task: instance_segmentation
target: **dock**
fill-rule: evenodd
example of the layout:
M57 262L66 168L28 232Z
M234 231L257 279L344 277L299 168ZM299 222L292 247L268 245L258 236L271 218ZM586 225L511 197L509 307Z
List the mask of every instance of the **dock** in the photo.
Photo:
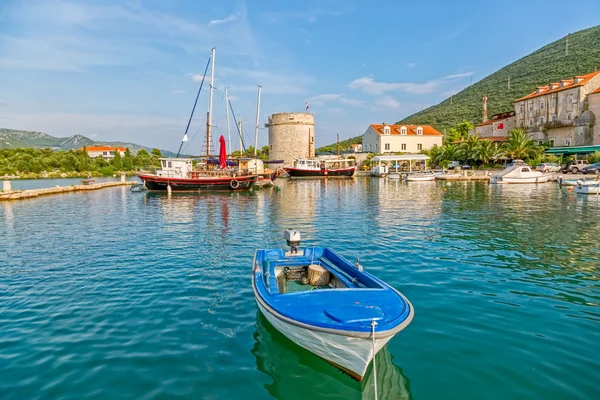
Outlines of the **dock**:
M34 198L41 196L82 191L98 190L100 189L119 186L127 186L137 183L134 181L116 181L114 182L107 182L90 184L86 184L66 186L58 186L50 188L23 190L13 190L4 192L0 192L0 201L7 201L20 200Z

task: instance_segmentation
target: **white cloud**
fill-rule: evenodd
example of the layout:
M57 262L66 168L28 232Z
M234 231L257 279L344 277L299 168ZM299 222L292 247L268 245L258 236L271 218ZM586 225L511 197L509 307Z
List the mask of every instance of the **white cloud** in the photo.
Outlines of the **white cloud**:
M391 91L401 91L412 94L425 94L433 92L446 82L455 80L472 75L472 71L467 73L454 74L422 83L396 83L376 82L372 75L359 78L351 82L349 86L350 88L359 89L367 93L374 94L382 94Z
M323 106L325 103L334 102L346 105L355 106L360 106L364 105L364 101L356 99L349 98L344 95L346 94L323 94L315 96L308 98L309 105Z
M239 16L239 14L232 14L223 19L217 20L211 20L208 25L211 26L217 25L238 20Z
M184 94L186 93L185 90L179 89L175 89L171 91L171 94L177 95L180 94Z
M385 96L380 98L375 101L375 105L379 107L382 107L394 110L399 110L401 107L401 103L396 100L390 96Z

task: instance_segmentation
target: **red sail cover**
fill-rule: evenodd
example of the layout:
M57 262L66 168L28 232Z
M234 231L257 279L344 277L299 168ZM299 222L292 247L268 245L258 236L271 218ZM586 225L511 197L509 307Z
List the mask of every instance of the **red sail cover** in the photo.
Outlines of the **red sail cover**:
M222 169L226 168L227 158L226 147L226 143L223 135L221 135L219 139L220 145L219 159L220 167Z

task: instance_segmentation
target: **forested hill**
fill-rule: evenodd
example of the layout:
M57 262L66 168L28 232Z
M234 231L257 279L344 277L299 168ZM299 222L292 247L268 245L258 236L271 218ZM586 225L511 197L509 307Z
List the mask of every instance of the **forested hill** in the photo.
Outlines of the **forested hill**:
M475 124L481 122L482 114L482 102L483 96L488 96L488 115L512 110L514 100L534 91L536 87L561 80L571 78L576 75L582 75L600 69L600 25L595 27L576 32L547 45L503 68L466 88L460 92L438 104L416 113L403 119L398 123L431 125L440 131L456 125L464 119ZM510 88L508 83L510 78Z
M136 154L139 150L144 149L151 153L152 148L128 142L98 142L81 135L75 135L68 137L55 137L41 132L7 129L0 128L0 148L51 148L57 150L69 150L78 149L84 146L100 145L116 147L122 147L129 148L132 153ZM166 156L174 156L175 154L165 150L161 150L162 154Z

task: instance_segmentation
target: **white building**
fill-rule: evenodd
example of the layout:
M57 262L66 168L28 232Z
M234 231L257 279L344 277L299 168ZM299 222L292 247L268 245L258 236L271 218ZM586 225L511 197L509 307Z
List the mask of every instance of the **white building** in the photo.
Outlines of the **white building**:
M351 151L357 153L362 152L362 144L352 144L346 149L349 151Z
M362 149L364 152L385 153L394 153L398 152L415 153L430 149L435 145L442 146L443 135L432 127L427 125L420 126L414 125L401 125L371 124L362 137Z
M117 150L122 157L126 153L126 148L119 147L99 146L90 146L85 148L87 152L91 158L102 157L108 160L113 159ZM83 150L84 148L80 148L79 150Z

